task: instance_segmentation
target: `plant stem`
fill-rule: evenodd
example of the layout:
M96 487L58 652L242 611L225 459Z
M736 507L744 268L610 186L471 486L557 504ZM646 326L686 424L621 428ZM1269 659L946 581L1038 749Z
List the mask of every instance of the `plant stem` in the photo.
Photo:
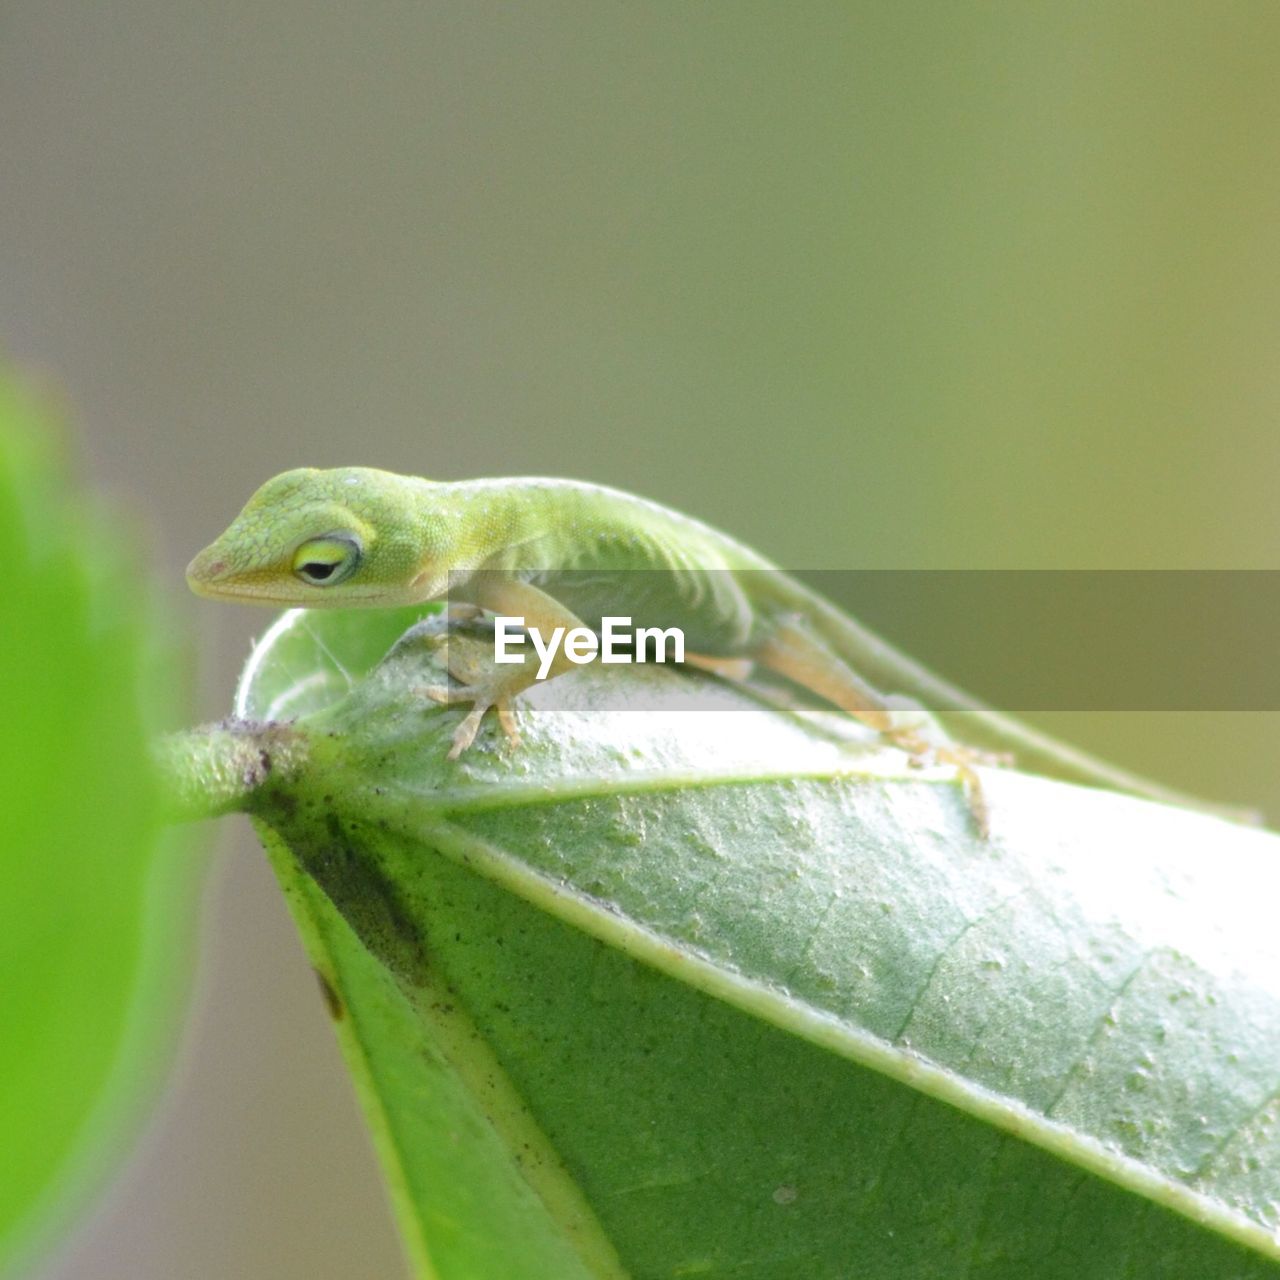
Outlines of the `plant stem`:
M192 821L234 812L254 812L264 792L276 781L295 773L307 755L308 738L293 725L243 720L229 720L191 730L165 735L154 744L152 752L164 801L165 816L171 821Z

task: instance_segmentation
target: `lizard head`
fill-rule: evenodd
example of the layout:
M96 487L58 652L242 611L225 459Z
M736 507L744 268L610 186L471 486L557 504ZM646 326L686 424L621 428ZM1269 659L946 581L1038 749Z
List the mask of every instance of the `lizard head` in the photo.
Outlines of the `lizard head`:
M366 467L328 470L296 469L275 476L256 492L224 533L194 558L186 571L188 584L200 596L265 604L325 607L410 604L425 598L421 590L422 539L415 532L414 514L420 505L423 482Z

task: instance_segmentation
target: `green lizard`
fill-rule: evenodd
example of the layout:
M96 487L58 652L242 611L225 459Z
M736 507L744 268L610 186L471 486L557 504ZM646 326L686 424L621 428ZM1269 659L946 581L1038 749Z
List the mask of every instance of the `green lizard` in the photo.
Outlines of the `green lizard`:
M540 477L437 482L367 468L293 469L263 484L224 533L189 564L188 583L202 597L307 607L398 607L447 597L450 607L516 617L548 636L558 627L599 629L604 616L633 614L637 625L681 626L686 634L686 661L729 677L746 677L754 663L785 677L860 720L912 755L957 766L970 789L980 824L986 822L972 766L1013 757L1022 769L1174 803L1200 804L1091 758L994 711L982 708L749 548L705 524L635 495L592 484ZM536 679L536 662L478 670L474 660L449 672L462 686L425 691L442 701L471 703L453 738L451 758L470 747L485 712L493 707L512 740L516 739L510 701ZM963 713L963 746L946 734L948 714ZM549 674L561 674L570 665L561 651ZM659 572L629 579L637 569Z

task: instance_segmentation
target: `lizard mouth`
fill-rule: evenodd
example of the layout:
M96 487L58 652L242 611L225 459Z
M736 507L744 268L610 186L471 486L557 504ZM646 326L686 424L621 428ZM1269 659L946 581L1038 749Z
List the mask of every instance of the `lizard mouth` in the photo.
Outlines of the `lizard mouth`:
M190 589L199 596L210 600L248 602L285 606L299 603L297 598L284 595L264 585L257 585L244 581L210 581L189 574L187 579Z
M299 605L300 601L294 598L271 594L264 591L257 591L247 588L221 588L195 584L192 589L195 594L203 598L223 602L247 603L286 607Z
M296 599L279 591L278 585L263 578L237 572L228 565L226 559L213 554L213 548L208 548L193 559L186 570L186 579L191 591L202 597L217 600L249 600L262 603L287 605L297 603Z

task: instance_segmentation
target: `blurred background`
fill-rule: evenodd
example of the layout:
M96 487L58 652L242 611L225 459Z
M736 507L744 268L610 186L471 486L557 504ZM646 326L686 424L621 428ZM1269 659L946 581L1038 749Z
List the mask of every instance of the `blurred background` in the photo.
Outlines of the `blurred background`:
M57 382L72 405L84 477L132 515L203 657L197 717L225 714L238 668L269 615L185 598L181 570L265 478L289 466L362 463L442 478L527 473L576 476L633 489L712 521L794 568L1273 567L1280 542L1280 80L1280 10L1273 3L805 4L374 3L357 6L123 0L104 5L0 3L0 346ZM170 1089L120 1177L39 1280L395 1277L404 1271L376 1171L317 991L248 823L218 824L194 1010ZM1046 726L1169 783L1280 809L1275 716L1166 714L1045 716Z

